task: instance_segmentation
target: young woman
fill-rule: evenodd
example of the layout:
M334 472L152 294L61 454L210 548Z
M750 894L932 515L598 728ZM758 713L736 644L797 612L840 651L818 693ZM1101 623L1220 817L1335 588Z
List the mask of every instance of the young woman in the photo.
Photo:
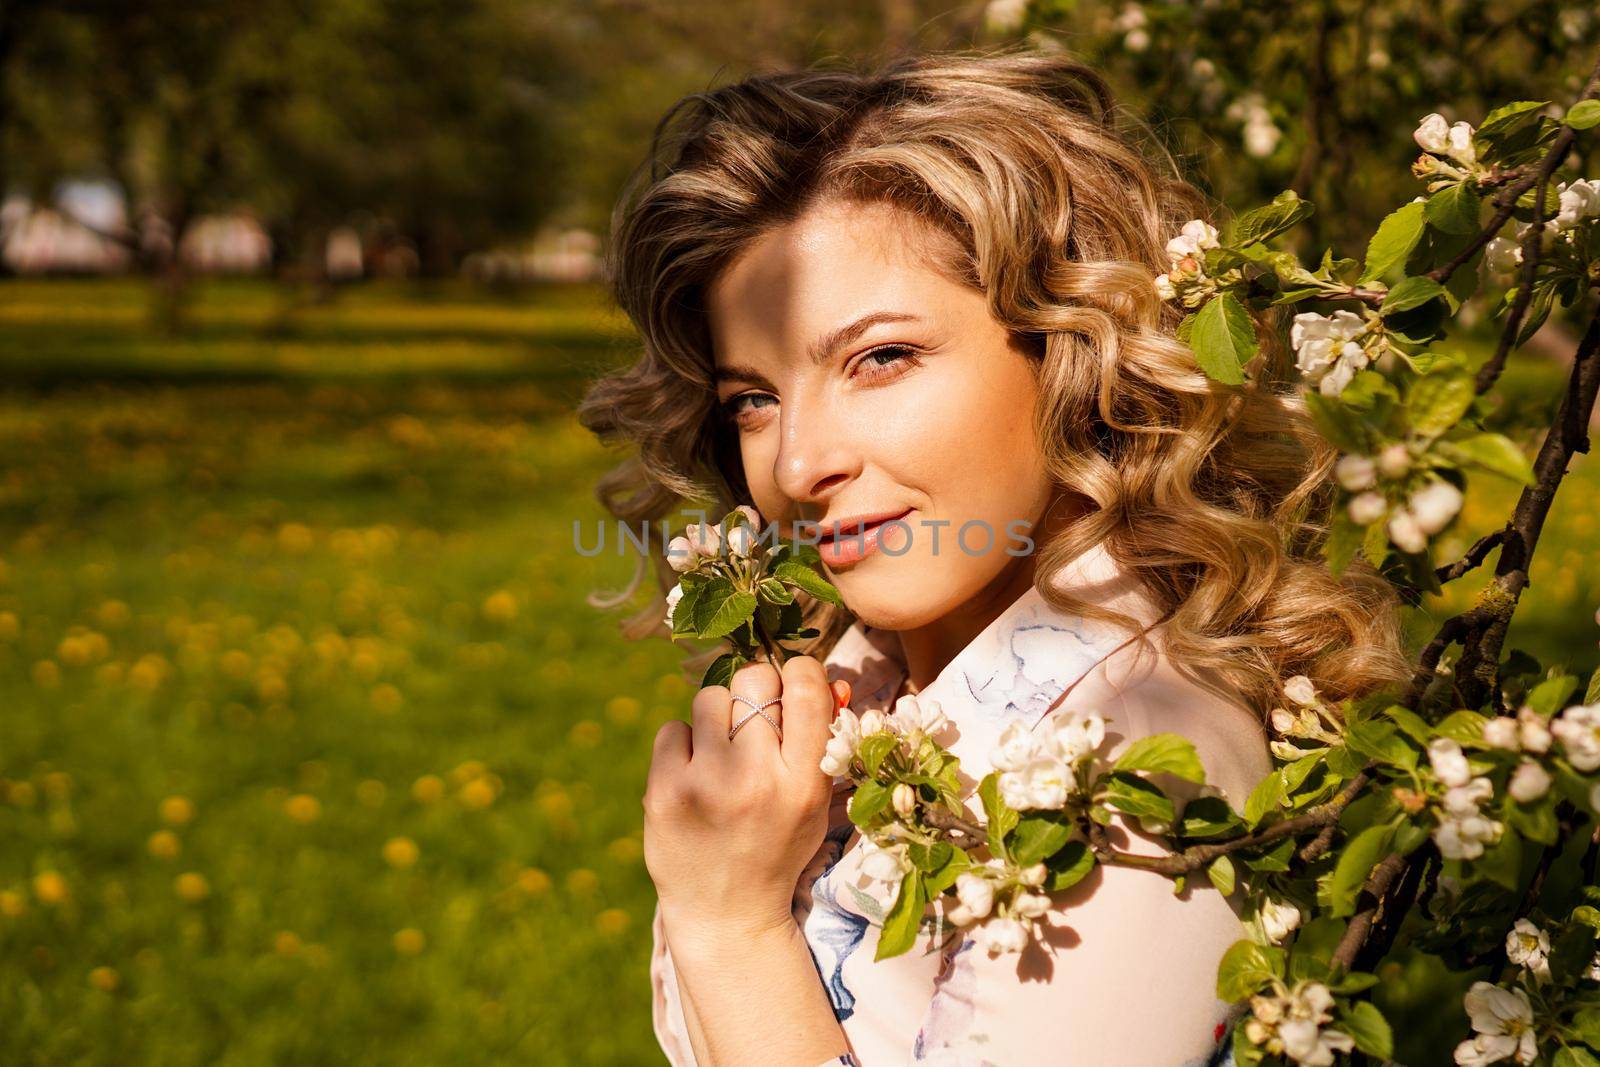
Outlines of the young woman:
M870 73L811 71L765 75L684 99L665 118L648 168L617 209L610 255L614 291L643 337L643 358L592 387L580 416L601 438L638 446L600 491L616 516L642 526L689 501L752 505L787 538L821 524L823 562L846 607L809 606L822 635L780 670L761 662L694 696L689 722L667 722L657 736L644 800L646 864L659 892L653 965L656 1032L671 1064L809 1067L825 1063L1192 1065L1219 1061L1232 1011L1215 996L1216 964L1243 931L1237 897L1113 866L1050 898L1043 941L1018 948L980 926L955 927L933 906L910 953L872 959L895 874L853 832L844 810L851 786L819 769L836 703L885 711L908 693L948 718L938 739L958 755L969 793L988 770L1002 728L1094 712L1107 719L1106 757L1147 733L1177 731L1193 741L1214 787L1237 807L1271 767L1264 721L1286 678L1305 674L1333 701L1403 678L1396 600L1385 581L1359 563L1335 580L1316 559L1334 454L1316 436L1272 345L1241 388L1211 382L1173 332L1182 314L1152 285L1183 222L1206 212L1200 194L1139 151L1098 74L1058 55L1016 51L909 58ZM1112 823L1118 847L1159 853L1160 841L1135 821ZM654 606L630 630L660 632Z

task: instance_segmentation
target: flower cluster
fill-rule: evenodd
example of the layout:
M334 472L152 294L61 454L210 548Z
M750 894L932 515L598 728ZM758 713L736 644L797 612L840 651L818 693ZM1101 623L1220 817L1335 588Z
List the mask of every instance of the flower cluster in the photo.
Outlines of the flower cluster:
M1391 506L1388 496L1380 487L1380 481L1398 482L1409 476L1415 461L1411 448L1403 443L1393 443L1380 450L1375 456L1353 453L1342 456L1335 466L1335 478L1342 487L1353 495L1347 505L1347 512L1352 522L1362 526L1387 519L1386 530L1391 541L1405 552L1418 553L1425 550L1428 538L1444 529L1460 511L1464 498L1462 493L1453 483L1434 477L1409 491L1403 503Z
M750 527L739 525L730 530L725 538L718 523L701 522L689 525L684 535L673 538L668 544L667 557L672 568L680 574L695 571L708 560L726 559L739 560L748 558L754 549L756 539ZM683 586L675 585L667 594L667 610L664 621L669 628L673 627L676 608L684 595ZM735 510L745 515L753 527L759 527L760 515L753 507L742 505Z
M976 933L980 943L991 956L1022 951L1035 935L1037 920L1049 910L1051 898L1040 890L1048 874L1045 864L1037 863L1020 869L999 859L990 859L985 864L958 875L955 884L957 903L945 907L944 918L960 927L978 922Z
M1333 996L1325 984L1305 979L1290 989L1281 989L1273 994L1257 994L1250 998L1251 1016L1245 1021L1245 1034L1250 1041L1270 1054L1279 1055L1306 1067L1331 1067L1336 1053L1349 1052L1355 1047L1351 1035L1325 1025L1332 1021Z
M1054 717L1036 733L1020 722L1013 722L1001 736L990 757L991 766L1001 772L998 782L1000 794L1008 806L1016 810L1060 809L1078 789L1076 773L1079 764L1094 754L1105 738L1105 720L1095 712Z
M1296 354L1297 369L1325 395L1337 396L1361 369L1372 361L1364 341L1381 342L1381 336L1371 329L1372 324L1360 314L1341 309L1328 316L1307 312L1296 315L1291 326L1290 343Z
M1429 760L1435 776L1445 788L1438 813L1438 824L1432 836L1442 855L1448 859L1476 859L1482 855L1486 845L1498 842L1504 830L1503 824L1484 815L1479 806L1493 797L1493 785L1487 777L1473 775L1468 758L1454 739L1439 737L1428 745Z
M1300 925L1303 917L1300 908L1291 902L1264 897L1257 908L1255 917L1264 941L1274 945L1281 945Z
M1519 988L1505 989L1486 981L1476 981L1464 996L1464 1003L1475 1032L1472 1038L1462 1041L1454 1051L1454 1061L1463 1067L1479 1067L1509 1059L1520 1065L1531 1064L1539 1054L1533 1026L1532 1006L1525 992Z
M1556 214L1545 222L1540 236L1542 252L1549 253L1559 244L1573 246L1580 227L1590 220L1600 218L1600 179L1580 179L1572 182L1560 181L1556 187L1558 201ZM1511 275L1523 262L1522 246L1534 224L1526 223L1517 227L1514 238L1496 236L1485 246L1485 263L1489 271L1498 275Z
M908 756L916 756L923 739L933 737L941 732L948 721L938 702L907 694L898 698L891 713L887 715L876 709L869 709L858 716L848 707L840 709L830 727L831 733L820 767L825 773L835 777L847 776L864 740L887 730L898 737L900 749ZM902 800L906 793L902 792L896 796L896 809L902 815L909 815L914 800Z
M1209 297L1213 288L1204 272L1203 259L1205 250L1219 247L1218 230L1199 218L1185 223L1179 234L1168 242L1166 250L1172 265L1170 271L1154 276L1154 287L1163 300L1182 299L1184 306L1195 307Z
M1295 710L1280 707L1270 710L1269 719L1273 728L1281 737L1270 742L1271 751L1281 759L1293 761L1322 750L1326 746L1340 743L1342 725L1336 713L1324 703L1308 676L1297 675L1285 681L1283 692ZM1282 738L1302 738L1319 744L1324 747L1304 749Z
M1420 180L1427 181L1430 192L1477 175L1483 168L1479 165L1474 138L1475 128L1463 120L1451 124L1439 114L1433 113L1422 119L1413 136L1416 142L1424 151L1413 165L1412 172Z

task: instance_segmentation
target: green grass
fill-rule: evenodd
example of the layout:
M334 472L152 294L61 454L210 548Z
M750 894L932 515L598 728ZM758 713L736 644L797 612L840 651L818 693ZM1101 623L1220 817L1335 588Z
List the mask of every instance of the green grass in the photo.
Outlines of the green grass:
M661 1061L650 1031L647 967L652 890L640 857L640 798L654 726L686 710L689 692L667 641L627 644L583 596L626 581L628 561L573 552L572 521L599 522L591 486L611 461L570 415L586 374L626 354L627 332L593 289L556 288L500 297L460 288L362 287L286 317L278 291L252 282L213 283L195 294L188 333L172 339L148 331L148 293L137 281L0 284L0 968L0 1062L8 1064L637 1064ZM1596 665L1595 469L1581 461L1551 523L1512 643L1586 671ZM1493 525L1511 490L1489 483L1473 498L1456 549ZM1512 391L1534 403L1557 388L1552 368L1513 368Z

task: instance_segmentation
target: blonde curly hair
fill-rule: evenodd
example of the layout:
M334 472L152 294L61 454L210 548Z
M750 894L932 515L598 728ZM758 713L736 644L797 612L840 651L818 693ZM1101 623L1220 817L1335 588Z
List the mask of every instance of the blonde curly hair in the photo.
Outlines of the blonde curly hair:
M1096 543L1137 577L1165 612L1165 646L1179 668L1213 671L1264 716L1289 676L1305 674L1330 701L1367 695L1407 678L1397 593L1361 558L1335 578L1318 557L1334 495L1328 476L1338 455L1315 430L1289 374L1277 322L1267 324L1244 386L1208 379L1175 332L1184 310L1156 294L1151 277L1170 268L1165 245L1187 219L1217 214L1163 152L1143 150L1154 139L1119 111L1103 77L1066 55L1021 48L903 57L868 72L820 69L763 74L685 98L670 108L655 132L651 151L615 209L606 267L617 300L637 327L644 349L636 363L593 382L579 409L580 422L607 443L632 441L637 453L603 478L596 495L618 521L643 529L686 501L710 502L715 516L748 499L735 435L716 416L705 293L721 269L755 237L827 198L896 205L949 238L951 275L985 294L993 318L1023 339L1034 360L1040 395L1035 417L1053 480L1089 505L1084 516L1039 552L1035 584L1060 611L1138 627L1137 621L1055 590L1042 579ZM852 620L846 610L812 602L806 616L822 632L804 650L823 656ZM660 631L658 600L623 625L630 638ZM653 560L662 591L676 579L662 556ZM633 595L644 561L629 588L603 604L615 606Z

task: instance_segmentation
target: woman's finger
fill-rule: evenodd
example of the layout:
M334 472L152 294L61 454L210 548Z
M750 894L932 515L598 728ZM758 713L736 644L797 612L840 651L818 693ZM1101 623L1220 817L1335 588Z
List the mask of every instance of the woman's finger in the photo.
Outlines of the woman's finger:
M778 670L765 661L742 666L731 678L730 693L745 696L751 703L729 697L729 722L724 731L756 711L752 704L759 706L775 698L784 698L779 702L760 709L785 731L783 711L788 698ZM774 755L779 751L778 732L758 716L745 722L731 742L734 747Z
M824 666L814 657L801 655L791 658L784 664L782 680L786 712L782 749L785 761L791 769L808 769L820 776L820 762L831 734L831 726L838 704L838 693L830 686Z
M691 729L688 723L674 719L664 723L658 730L653 743L651 761L647 774L646 793L647 797L664 782L680 773L691 757Z
M709 685L696 692L691 703L692 750L694 760L713 762L724 760L728 752L727 733L730 725L728 707L730 700L730 688L720 685Z

